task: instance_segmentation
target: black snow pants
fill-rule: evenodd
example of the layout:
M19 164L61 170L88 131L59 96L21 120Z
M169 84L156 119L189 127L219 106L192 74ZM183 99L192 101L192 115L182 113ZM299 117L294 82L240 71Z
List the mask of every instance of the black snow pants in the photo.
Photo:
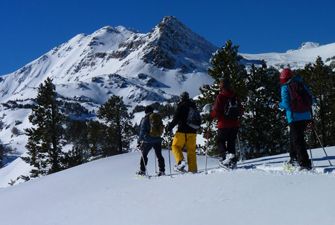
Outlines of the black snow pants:
M154 148L156 156L157 156L159 169L160 172L165 172L165 164L164 159L162 155L162 149L161 142L158 142L154 143L143 143L141 147L141 149L143 156L143 160L141 156L140 166L140 170L144 172L148 161L148 157L147 157L152 147L153 148Z
M238 130L237 126L236 128L222 128L218 129L218 134L217 139L218 149L220 152L223 159L223 161L226 157L226 154L229 153L236 155L235 143L236 141Z
M289 124L290 130L290 156L291 160L297 160L297 161L301 167L305 167L310 168L311 166L311 162L308 155L306 147L306 143L304 138L304 134L306 129L306 127L309 121L296 121Z

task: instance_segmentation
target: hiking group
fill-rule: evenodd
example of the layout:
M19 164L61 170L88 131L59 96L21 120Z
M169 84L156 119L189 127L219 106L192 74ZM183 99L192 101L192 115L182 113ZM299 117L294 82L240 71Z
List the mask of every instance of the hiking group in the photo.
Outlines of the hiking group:
M198 171L196 155L196 139L197 131L201 125L201 117L196 105L187 92L183 92L180 96L180 100L176 107L172 121L168 123L165 129L161 117L158 112L154 112L153 106L146 106L145 111L145 116L141 119L138 143L138 147L141 152L140 169L137 174L142 175L146 175L146 167L148 160L148 154L151 148L154 148L158 161L159 171L156 175L160 176L165 174L165 163L162 153L162 135L164 131L169 134L172 134L173 127L178 126L173 138L171 147L175 162L174 171L184 172L187 165L188 172L195 173ZM312 167L311 161L308 156L304 135L306 128L312 121L312 106L313 98L309 89L298 74L294 74L288 67L282 70L279 78L281 86L281 102L275 105L281 110L285 110L290 134L290 160L286 163L309 171ZM243 112L243 108L238 95L234 90L229 79L225 77L220 80L220 90L209 113L211 121L217 120L217 148L220 153L219 166L230 169L236 169L237 159L235 144L240 126L240 122ZM210 131L205 129L204 136L206 139L210 139ZM184 148L186 151L186 161L183 152Z

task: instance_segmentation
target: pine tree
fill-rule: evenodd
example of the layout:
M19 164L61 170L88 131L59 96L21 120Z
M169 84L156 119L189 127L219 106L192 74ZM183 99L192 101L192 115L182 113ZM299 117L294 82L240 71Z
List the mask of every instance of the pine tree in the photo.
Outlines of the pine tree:
M277 154L281 152L284 152L287 141L286 123L283 117L279 111L274 109L275 102L279 101L280 97L280 88L277 80L278 76L278 71L274 69L268 69L265 64L261 67L257 68L252 66L248 75L246 86L248 90L247 97L244 106L245 113L242 121L241 134L244 148L247 152L247 157L252 158L266 155Z
M225 78L229 78L232 86L234 90L238 95L241 100L244 101L247 91L245 84L247 72L244 66L241 62L242 58L238 53L239 46L233 45L232 41L228 40L225 45L215 52L213 56L210 60L210 66L208 70L208 74L212 77L214 81L212 85L206 85L200 88L201 94L197 103L202 107L206 104L213 104L219 92L219 85L220 79ZM215 152L215 148L216 142L215 143L216 136L213 131L213 138L211 138L209 146L212 152ZM203 118L204 121L209 125L209 116ZM214 128L214 122L210 126Z
M22 157L24 161L30 164L33 168L31 171L30 177L36 177L43 175L50 174L62 170L62 164L63 154L61 150L61 143L63 131L62 125L64 117L60 112L57 104L55 88L50 78L47 78L45 82L39 86L36 101L36 105L32 108L32 113L29 117L29 121L32 123L33 127L26 130L28 138L28 142L26 146L28 156Z
M314 64L309 64L305 66L304 70L299 71L308 85L311 87L312 93L316 99L316 106L314 112L314 120L318 132L321 137L323 144L328 145L335 145L334 131L335 133L335 108L334 104L335 98L335 74L330 66L325 65L319 56ZM318 141L314 137L314 146L320 146L316 142Z
M119 97L114 95L103 105L99 108L98 113L98 118L103 120L107 126L106 133L106 137L108 137L106 144L108 145L104 147L104 156L108 156L122 153L124 150L129 148L130 141L133 134L133 129L131 123L131 119L134 117L130 114L129 114L126 106L123 101L122 97Z
M87 121L75 120L73 120L69 119L66 124L67 124L65 131L65 135L67 143L73 145L72 149L65 154L64 165L67 168L82 164L88 161L91 155L90 155L88 139L88 130Z
M219 83L220 79L225 78L230 78L231 84L235 91L240 94L239 95L243 100L246 95L245 81L247 74L244 66L241 62L242 58L238 53L239 46L233 45L232 41L228 40L223 47L216 51L213 56L210 60L210 66L208 70L208 74L214 79L213 85L207 85L203 86L200 90L202 95L199 100L202 105L209 103L213 103L215 99L219 92Z
M106 134L107 126L103 124L98 121L89 121L87 125L87 130L88 128L87 135L88 143L90 152L90 156L94 158L98 158L103 155L104 150L104 146L109 142Z

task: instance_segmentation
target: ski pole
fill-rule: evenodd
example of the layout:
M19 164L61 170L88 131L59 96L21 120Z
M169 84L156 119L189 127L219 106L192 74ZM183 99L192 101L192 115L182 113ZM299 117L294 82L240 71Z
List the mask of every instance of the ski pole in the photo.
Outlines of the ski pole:
M314 124L313 122L312 126L314 127L312 127L317 138L319 143L320 143L321 146L328 161L330 165L330 166L334 166L333 165L330 160L326 151L321 141L320 137L319 137Z
M208 173L207 168L208 162L207 164L208 160L207 162L208 155L208 151L210 143L209 138L207 141L207 147L205 153L205 173L207 176Z
M169 138L171 138L170 145L169 147L168 145L168 150L169 154L168 153L169 163L169 167L170 177L172 177L171 162L171 158L170 154L171 155L170 151L172 150L173 137L172 139L171 135L172 137L172 133L169 133L168 139ZM171 146L171 150L170 149Z
M156 163L157 159L157 156L155 151L155 159L154 157L155 165L155 174L157 174L157 161Z
M208 174L208 152L210 144L210 141L208 137L207 142L207 146L205 152L205 174ZM208 125L208 129L207 132L210 132L211 122L211 120Z
M237 138L239 151L240 153L242 163L244 158L244 152L242 155L242 152L240 140L239 134L237 134Z
M313 158L312 154L311 147L309 145L309 150L311 158L311 162L313 168L314 166Z
M145 169L145 176L149 177L147 173L147 167L145 162L144 157L143 151L139 148L136 149L140 152L142 161Z
M311 162L311 166L314 167L313 157L311 149L311 145L310 141L307 140L309 139L307 135L307 139L306 143L308 146L309 151L310 155ZM310 131L310 136L312 136L312 132L313 132L310 128L311 133Z

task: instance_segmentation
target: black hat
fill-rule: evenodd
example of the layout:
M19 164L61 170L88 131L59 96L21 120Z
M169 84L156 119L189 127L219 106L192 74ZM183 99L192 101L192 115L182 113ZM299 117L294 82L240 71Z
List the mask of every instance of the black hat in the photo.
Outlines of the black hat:
M189 98L189 93L187 92L182 92L180 96L182 102L183 101L190 99Z
M153 107L150 105L145 107L145 112L146 114L151 113L154 111Z

